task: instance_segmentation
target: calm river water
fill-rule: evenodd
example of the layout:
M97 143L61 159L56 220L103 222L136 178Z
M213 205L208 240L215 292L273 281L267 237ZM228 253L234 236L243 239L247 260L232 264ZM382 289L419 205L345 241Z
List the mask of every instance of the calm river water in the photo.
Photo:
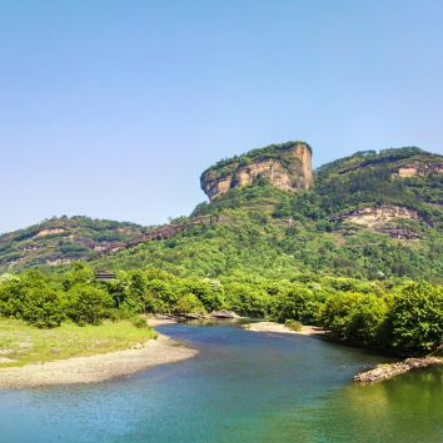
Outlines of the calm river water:
M443 372L436 370L417 372L379 385L366 387L351 385L350 380L355 373L381 358L365 351L339 346L308 337L267 335L247 332L236 326L219 324L212 326L175 325L159 328L165 333L201 349L199 357L185 362L160 367L126 378L96 385L19 391L0 391L0 443L392 443L443 443Z

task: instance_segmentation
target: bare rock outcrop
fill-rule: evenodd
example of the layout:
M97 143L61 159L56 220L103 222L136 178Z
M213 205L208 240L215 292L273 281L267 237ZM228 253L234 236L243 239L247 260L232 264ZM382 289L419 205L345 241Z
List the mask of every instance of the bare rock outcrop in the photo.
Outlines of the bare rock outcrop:
M424 177L428 176L432 174L443 174L443 164L440 162L431 162L433 161L423 162L415 161L402 166L398 168L397 172L394 172L393 176L399 178L411 178Z
M348 213L338 215L329 219L334 222L339 222L337 230L345 232L345 235L351 235L357 232L362 228L368 229L372 231L389 235L390 237L402 240L417 240L423 237L421 232L414 227L404 223L404 221L413 221L422 222L428 226L427 220L416 211L403 206L389 205L384 205L380 206L374 206L358 209Z
M344 216L342 221L346 221L367 227L372 228L385 224L393 220L400 219L418 220L420 218L417 212L406 207L390 205L382 205L384 206L373 207L369 207L357 210Z
M214 319L240 319L241 317L234 312L225 310L221 310L219 311L215 311L210 314L210 317Z
M310 189L313 184L312 159L312 149L304 142L291 142L281 145L277 145L249 152L243 156L223 161L205 171L201 177L201 187L211 200L220 197L231 189L251 184L258 179L264 179L280 189L293 192Z
M353 378L353 382L366 384L379 382L390 379L413 370L443 364L443 358L429 356L428 357L418 358L411 358L404 360L406 361L390 364L382 364L378 365L373 369L357 375Z

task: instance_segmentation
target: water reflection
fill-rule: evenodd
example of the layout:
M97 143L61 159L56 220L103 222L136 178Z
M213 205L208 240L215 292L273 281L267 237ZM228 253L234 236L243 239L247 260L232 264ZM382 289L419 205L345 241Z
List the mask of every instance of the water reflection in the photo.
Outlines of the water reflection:
M443 371L439 369L428 369L409 374L390 381L370 386L348 385L338 390L329 393L304 410L295 410L291 421L285 417L284 423L280 420L276 426L285 429L282 442L333 443L373 443L377 442L390 443L398 442L405 443L443 443Z

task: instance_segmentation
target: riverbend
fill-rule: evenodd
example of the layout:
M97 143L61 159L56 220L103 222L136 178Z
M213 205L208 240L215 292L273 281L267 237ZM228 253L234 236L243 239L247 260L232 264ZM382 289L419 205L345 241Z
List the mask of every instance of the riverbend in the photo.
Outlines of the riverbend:
M262 334L246 331L237 325L218 323L199 326L184 324L160 326L159 331L198 350L199 354L194 358L150 369L130 376L96 384L25 390L0 391L0 443L253 443L435 443L443 440L443 375L439 368L419 370L380 384L363 386L352 383L353 376L377 363L383 363L385 359L368 351L342 346L313 337L291 334Z

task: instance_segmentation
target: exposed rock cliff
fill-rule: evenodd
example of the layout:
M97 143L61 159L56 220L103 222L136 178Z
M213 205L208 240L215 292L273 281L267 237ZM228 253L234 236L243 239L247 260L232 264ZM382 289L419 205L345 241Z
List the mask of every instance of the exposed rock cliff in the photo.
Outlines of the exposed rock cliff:
M432 174L443 174L443 164L440 162L423 162L415 161L417 162L412 162L403 166L399 167L397 172L394 172L394 177L405 178L424 177L428 176Z
M201 187L211 200L221 196L231 189L242 186L248 185L259 179L265 179L277 187L286 191L309 190L313 183L312 160L312 150L305 142L291 142L280 145L275 145L252 151L242 156L222 161L205 171L201 177Z
M370 228L375 228L381 225L383 225L393 220L400 219L419 219L419 216L417 212L407 208L391 205L384 205L379 207L369 207L357 210L342 217L342 220L346 221Z
M397 224L403 220L413 220L426 223L417 211L404 207L393 205L382 205L363 208L335 217L330 218L333 221L344 222L363 227L376 232L386 234L393 238L409 240L415 240L420 238L420 233L408 226L404 226ZM347 228L347 232L352 234L352 229ZM344 227L341 224L339 230Z

